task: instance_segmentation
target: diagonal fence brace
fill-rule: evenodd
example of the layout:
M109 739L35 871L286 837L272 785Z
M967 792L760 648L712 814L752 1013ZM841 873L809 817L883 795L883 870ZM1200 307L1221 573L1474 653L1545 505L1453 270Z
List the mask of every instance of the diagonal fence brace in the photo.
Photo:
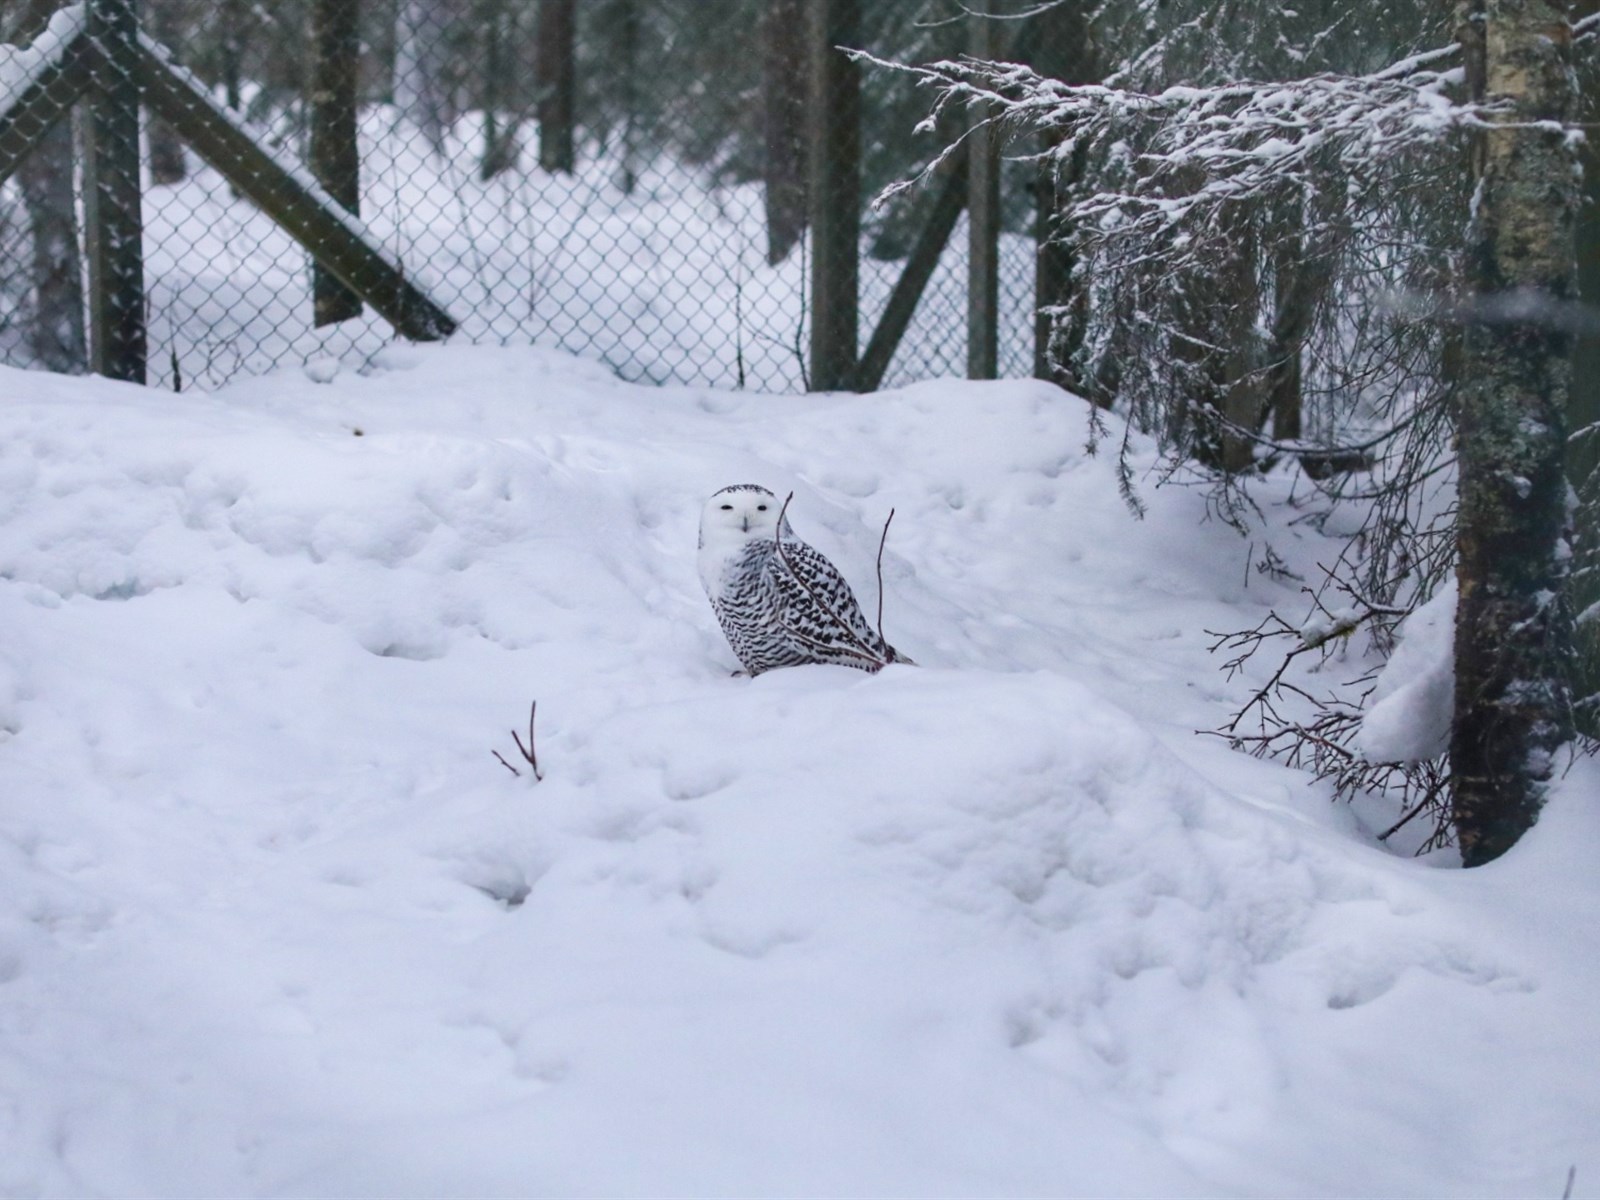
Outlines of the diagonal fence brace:
M10 178L29 154L35 150L58 121L70 113L74 104L83 98L92 85L92 75L85 57L87 40L81 31L63 41L59 49L32 71L30 81L0 113L0 184Z
M141 33L135 59L144 102L241 193L269 215L307 249L315 259L408 338L420 341L442 340L457 328L457 322L404 274L403 268L387 256L368 232L307 174L302 175L260 146L202 86L169 63L161 47Z
M444 339L457 328L457 322L413 281L368 232L314 182L257 144L203 88L169 62L162 49L141 33L135 47L136 74L143 102L172 126L185 141L239 191L280 224L322 265L409 339L425 341ZM0 184L7 180L59 120L92 91L96 67L105 68L100 46L80 29L34 69L29 84L0 113Z

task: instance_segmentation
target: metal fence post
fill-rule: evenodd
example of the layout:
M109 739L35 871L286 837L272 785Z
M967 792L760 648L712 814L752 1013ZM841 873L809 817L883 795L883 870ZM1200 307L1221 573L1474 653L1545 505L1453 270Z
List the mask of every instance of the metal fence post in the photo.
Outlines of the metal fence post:
M810 363L809 388L818 391L849 389L854 381L858 345L858 296L860 224L860 134L861 100L859 67L836 47L859 45L860 0L810 0L811 84L809 129L810 157L809 217L812 231Z
M1000 167L998 137L986 106L973 109L974 130L969 136L968 208L969 222L967 352L967 374L970 379L994 379L998 373L998 301L1000 210ZM1001 41L995 20L975 12L970 17L970 53L977 59L992 60L999 55Z
M137 0L87 0L85 33L95 50L86 133L84 203L89 266L90 370L110 378L145 384L147 348L143 267L139 116L140 91L137 79Z

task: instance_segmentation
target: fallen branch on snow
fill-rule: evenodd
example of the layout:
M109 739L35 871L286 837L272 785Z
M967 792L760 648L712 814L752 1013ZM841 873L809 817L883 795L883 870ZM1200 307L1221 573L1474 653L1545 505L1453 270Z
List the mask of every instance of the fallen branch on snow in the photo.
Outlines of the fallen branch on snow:
M1236 651L1223 668L1230 679L1267 643L1293 641L1272 674L1222 728L1200 732L1225 739L1232 748L1312 772L1317 778L1331 782L1337 798L1348 800L1359 794L1388 794L1400 799L1401 815L1377 837L1383 842L1424 813L1429 816L1433 829L1416 851L1420 853L1451 844L1454 836L1449 819L1449 768L1447 756L1411 762L1367 760L1354 746L1377 673L1372 671L1344 686L1345 693L1315 694L1285 677L1294 660L1310 652L1329 653L1331 647L1372 622L1398 622L1412 609L1375 603L1331 576L1329 580L1354 603L1348 607L1331 609L1308 587L1318 615L1297 627L1273 612L1252 629L1228 633L1206 632L1217 639L1210 649ZM1302 720L1279 707L1310 709L1310 715ZM1240 726L1253 717L1255 731Z

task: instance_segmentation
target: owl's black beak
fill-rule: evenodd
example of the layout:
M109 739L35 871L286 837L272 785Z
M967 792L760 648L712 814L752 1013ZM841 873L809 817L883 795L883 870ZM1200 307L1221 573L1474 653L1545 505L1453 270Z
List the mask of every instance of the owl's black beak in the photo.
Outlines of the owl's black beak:
M745 516L742 520L741 527L743 532L749 532L750 526L750 520L748 516Z

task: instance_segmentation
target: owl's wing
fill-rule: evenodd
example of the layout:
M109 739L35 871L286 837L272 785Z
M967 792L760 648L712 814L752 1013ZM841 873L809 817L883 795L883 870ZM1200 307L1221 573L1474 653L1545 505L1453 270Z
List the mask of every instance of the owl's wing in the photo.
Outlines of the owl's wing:
M788 636L820 652L880 663L892 661L894 654L872 628L845 579L825 556L806 543L785 538L772 560L778 594L781 600L778 618Z

